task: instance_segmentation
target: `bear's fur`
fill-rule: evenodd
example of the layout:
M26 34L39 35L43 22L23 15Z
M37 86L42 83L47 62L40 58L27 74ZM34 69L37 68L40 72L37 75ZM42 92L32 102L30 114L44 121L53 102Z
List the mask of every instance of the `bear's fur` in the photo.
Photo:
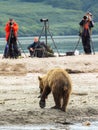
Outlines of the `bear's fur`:
M53 69L49 71L46 75L42 77L38 77L39 81L39 86L41 95L40 99L41 97L39 104L41 108L44 108L45 106L45 100L50 92L52 92L54 98L55 106L51 108L60 109L63 111L66 111L66 108L68 104L69 98L71 94L72 89L72 85L71 80L68 73L66 72L67 71L59 68L55 68L57 69Z

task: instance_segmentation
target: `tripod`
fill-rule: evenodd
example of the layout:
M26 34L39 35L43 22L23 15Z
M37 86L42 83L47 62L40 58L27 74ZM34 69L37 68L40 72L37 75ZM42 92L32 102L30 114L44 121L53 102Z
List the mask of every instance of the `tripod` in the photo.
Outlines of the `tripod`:
M51 38L55 48L56 48L58 55L60 55L55 43L53 38L49 30L49 25L47 25L48 21L48 19L42 19L39 21L44 22L44 25L41 32L39 36L39 41L44 30L45 38L45 42L47 46L47 36L48 32Z
M93 54L95 55L94 44L92 40L91 35L90 36L90 43ZM74 52L74 54L80 42L81 38L81 36L79 36L79 39L75 47Z

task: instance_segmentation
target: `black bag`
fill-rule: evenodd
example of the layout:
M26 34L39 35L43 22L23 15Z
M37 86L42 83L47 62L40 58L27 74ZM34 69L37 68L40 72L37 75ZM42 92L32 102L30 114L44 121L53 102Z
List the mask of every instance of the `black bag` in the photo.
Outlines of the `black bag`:
M74 55L74 52L66 52L66 56L69 56Z

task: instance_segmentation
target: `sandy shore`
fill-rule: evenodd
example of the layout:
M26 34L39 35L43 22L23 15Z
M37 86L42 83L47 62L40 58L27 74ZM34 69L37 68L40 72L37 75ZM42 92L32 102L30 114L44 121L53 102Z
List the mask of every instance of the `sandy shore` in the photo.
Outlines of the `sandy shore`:
M2 59L2 55L0 58L0 125L12 125L20 124L20 125L45 123L46 124L50 124L57 123L62 124L79 122L83 122L87 120L92 121L98 120L98 53L94 55L89 55L67 56L62 57L44 58L34 58L26 57L18 59ZM39 95L38 76L44 75L47 71L55 67L59 67L65 69L67 69L71 77L73 85L73 89L68 106L67 111L66 113L59 110L55 110L49 108L54 105L52 94L50 94L47 100L46 104L46 108L42 109L39 106L39 99L38 97Z

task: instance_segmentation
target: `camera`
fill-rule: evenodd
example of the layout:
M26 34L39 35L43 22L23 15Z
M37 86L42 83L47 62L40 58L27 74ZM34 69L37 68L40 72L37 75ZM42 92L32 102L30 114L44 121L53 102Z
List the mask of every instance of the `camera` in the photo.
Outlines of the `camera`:
M8 23L10 24L10 26L14 24L12 22Z
M40 22L48 22L48 19L40 19Z
M89 18L86 16L83 17L85 21L87 19Z

